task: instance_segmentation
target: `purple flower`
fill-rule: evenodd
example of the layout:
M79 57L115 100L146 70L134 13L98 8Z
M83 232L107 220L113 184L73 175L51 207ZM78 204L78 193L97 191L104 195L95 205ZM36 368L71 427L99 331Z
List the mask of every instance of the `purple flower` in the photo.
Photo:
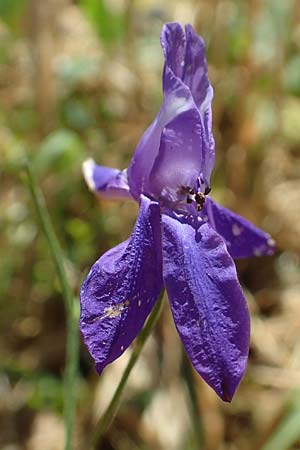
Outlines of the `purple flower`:
M237 277L235 265L232 258L236 258L274 253L274 243L270 236L238 215L215 203L210 196L210 176L215 160L211 105L213 90L208 79L204 42L188 24L183 31L179 23L169 23L162 28L161 42L165 59L163 78L163 104L157 116L139 142L128 170L122 171L97 165L91 160L84 162L84 174L89 187L99 195L109 197L132 197L139 203L140 209L134 229L130 238L101 256L92 267L81 289L81 330L86 344L95 361L98 372L121 355L138 334L164 286L167 291L175 324L186 351L195 369L223 400L230 402L245 370L249 346L249 315L246 302Z

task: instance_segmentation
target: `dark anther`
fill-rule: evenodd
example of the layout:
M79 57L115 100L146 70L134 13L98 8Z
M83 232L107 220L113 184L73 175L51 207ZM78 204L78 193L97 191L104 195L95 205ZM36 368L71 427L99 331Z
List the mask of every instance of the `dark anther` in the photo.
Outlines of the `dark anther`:
M205 195L201 192L197 192L199 193L195 194L195 200L197 204L197 210L200 211L202 210L205 200Z
M187 187L186 189L188 193L186 198L186 202L189 204L196 202L197 204L197 210L200 211L203 209L203 206L205 202L205 196L210 192L210 188L208 187L205 188L205 192L204 193L200 192L196 192L195 194L195 190L189 187ZM183 187L182 190L184 190L185 189Z
M195 194L195 199L197 203L198 204L203 205L205 201L205 195L201 192L197 192L199 193Z
M205 188L204 195L208 195L211 191L211 186L210 188L209 186Z

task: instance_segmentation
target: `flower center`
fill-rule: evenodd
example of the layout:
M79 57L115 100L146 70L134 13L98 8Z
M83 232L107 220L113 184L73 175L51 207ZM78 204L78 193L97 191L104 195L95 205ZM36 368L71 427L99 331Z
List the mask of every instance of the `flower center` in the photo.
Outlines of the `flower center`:
M203 208L203 206L205 202L206 196L210 193L211 189L210 187L205 187L204 192L200 190L196 190L187 186L188 187L183 187L180 189L180 193L185 195L186 193L186 203L189 204L195 203L197 206L197 211L200 212Z

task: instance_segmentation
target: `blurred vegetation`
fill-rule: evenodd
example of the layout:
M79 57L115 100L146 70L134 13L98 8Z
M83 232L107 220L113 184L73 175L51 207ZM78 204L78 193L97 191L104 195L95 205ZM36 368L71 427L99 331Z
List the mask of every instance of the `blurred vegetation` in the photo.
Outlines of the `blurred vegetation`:
M82 179L81 163L88 156L102 164L125 168L140 137L160 108L162 60L159 38L162 24L167 21L190 22L206 40L210 79L216 92L213 105L217 158L212 184L215 198L272 234L279 247L274 257L238 261L239 277L246 292L252 317L252 340L248 371L231 405L222 404L186 363L167 307L129 382L124 403L101 449L186 450L279 450L300 448L300 256L300 4L298 0L193 0L165 2L153 0L0 0L0 178L1 182L0 241L0 329L0 449L55 450L63 449L62 384L65 356L66 328L61 292L47 246L41 234L22 170L24 155L29 155L33 169L45 196L55 228L65 253L67 274L74 293L78 292L81 283L90 266L101 253L128 237L135 220L137 206L130 202L99 201L90 194ZM107 403L120 377L129 352L104 371L99 379L90 358L82 345L80 353L80 368L74 449L84 449L94 424Z

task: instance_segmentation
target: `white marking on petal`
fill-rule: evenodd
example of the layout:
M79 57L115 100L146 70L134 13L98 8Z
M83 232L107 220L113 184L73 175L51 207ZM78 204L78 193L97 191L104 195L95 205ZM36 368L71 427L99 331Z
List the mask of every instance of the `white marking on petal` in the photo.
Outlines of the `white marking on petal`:
M93 159L91 157L83 162L82 167L84 177L89 189L92 191L95 191L96 189L95 183L93 177L95 163Z
M267 241L268 246L273 247L275 246L275 241L270 237Z
M171 101L169 102L167 112L168 113L172 116L174 115L175 116L183 112L187 109L188 103L187 99L184 97L175 97L177 96L173 97Z
M124 346L121 346L121 351L123 351L124 350Z
M256 256L262 256L263 254L263 249L265 248L261 247L257 247L253 249L253 254Z
M141 305L141 300L139 300L138 303L138 307L142 306Z
M232 225L232 232L234 236L239 236L243 231L243 227L241 227L237 224L236 223Z
M103 314L101 316L97 316L92 320L92 324L93 323L99 320L102 320L108 317L109 318L116 318L120 316L125 309L129 306L130 302L130 300L126 300L126 301L110 306L105 309Z
M208 89L207 88L206 96L199 108L200 113L202 117L203 117L208 107L211 103L213 98L213 89L210 85Z
M192 108L192 104L191 99L183 96L170 95L172 96L167 97L165 101L164 106L161 111L161 114L158 120L160 124L166 124L173 120L177 116L182 113Z

